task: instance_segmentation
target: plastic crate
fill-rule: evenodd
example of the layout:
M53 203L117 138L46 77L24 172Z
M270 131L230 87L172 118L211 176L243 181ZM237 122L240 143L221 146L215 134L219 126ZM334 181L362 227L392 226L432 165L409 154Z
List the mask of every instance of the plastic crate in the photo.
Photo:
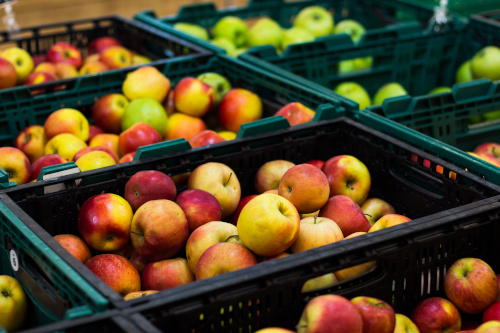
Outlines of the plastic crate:
M0 200L0 227L2 236L0 240L0 274L15 277L22 285L28 297L28 314L23 329L34 327L40 327L53 323L65 321L75 318L84 317L103 312L109 309L110 305L108 301L93 288L89 283L73 270L69 264L36 235L36 231L29 228L13 213Z
M256 93L263 101L263 117L270 117L284 105L291 102L300 102L313 109L317 109L316 119L322 119L336 117L336 112L347 113L358 109L358 104L339 95L324 95L301 84L285 79L254 66L224 55L205 55L196 57L191 56L171 59L151 64L168 77L173 85L186 76L197 76L204 72L212 71L223 75L231 82L233 87L246 88ZM38 124L43 125L50 113L61 108L74 108L80 110L90 119L91 113L91 108L98 98L112 92L121 92L122 83L128 72L134 70L130 68L103 73L99 75L76 78L66 83L64 89L57 90L59 84L51 82L35 86L20 87L6 91L0 91L0 146L14 145L14 140L21 130L29 125ZM332 111L322 112L321 104L330 104ZM32 95L32 90L45 89L45 93ZM5 181L3 187L9 186Z
M477 0L473 1L467 0L448 0L448 4L447 6L449 10L465 16L469 16L472 14L477 14L482 12L494 10L500 8L500 0ZM420 3L425 5L438 6L439 4L439 0L411 0L411 2L416 3Z
M249 0L247 5L222 9L217 9L214 3L197 4L181 7L177 15L162 17L158 17L153 10L148 10L135 14L134 19L147 23L157 28L182 37L217 52L226 52L221 48L217 47L208 42L191 36L173 28L174 23L185 22L197 24L205 28L209 31L219 19L227 15L236 16L251 22L258 18L265 16L272 18L284 28L288 28L292 26L295 16L305 7L314 5L321 6L333 13L334 23L347 18L356 20L362 24L367 30L364 38L360 41L360 45L367 46L398 42L402 40L432 35L432 30L427 28L429 21L433 15L433 7L399 0L336 0L332 1L314 0L289 1L283 0ZM309 48L321 47L321 40L329 41L334 45L342 42L342 49L347 48L353 44L347 35L337 36L331 35L317 39L318 45L314 42L307 44ZM267 45L268 49L274 51L274 47Z
M286 159L296 163L302 163L312 159L326 159L339 154L351 154L363 161L371 172L373 186L369 197L381 197L394 205L397 211L410 217L417 223L435 218L434 214L448 216L449 210L474 202L479 202L500 194L500 187L418 148L344 117L314 122L199 148L183 150L188 143L184 140L165 142L162 146L169 145L170 154L164 155L165 151L159 151L159 156L154 157L154 145L141 148L139 155L145 159L105 168L11 188L0 193L0 200L23 222L76 271L111 302L115 307L123 310L146 307L155 313L155 320L169 320L172 313L180 319L169 329L181 333L191 325L202 332L216 322L203 306L208 298L215 301L249 292L258 295L260 288L266 291L266 283L253 278L260 273L274 280L269 266L258 266L164 291L139 299L125 302L121 297L102 283L96 283L97 277L88 271L81 263L77 262L54 241L52 236L61 233L78 233L75 221L80 207L89 196L104 192L122 194L127 180L138 171L155 169L173 175L190 171L203 163L215 161L226 164L235 171L242 186L242 196L252 193L255 174L262 164L272 159ZM188 308L208 314L205 320L210 320L209 326L199 319L199 313L189 320L181 320L183 311ZM303 255L304 265L312 269L316 254L310 252ZM294 294L280 294L279 299L271 302L291 303ZM238 325L250 319L242 315L230 325ZM276 284L295 282L294 278L288 281L285 276L275 280ZM264 308L252 302L258 309L267 311L268 304L262 301ZM429 168L423 165L423 159L431 161L433 167ZM349 249L348 243L339 243L340 249ZM418 132L407 130L405 134L419 136ZM454 157L460 162L466 154L458 154ZM422 140L437 142L420 134ZM456 172L455 179L448 177L449 172ZM394 123L394 127L406 130L403 126ZM443 167L442 173L436 169L437 164ZM241 284L247 282L253 285L248 288ZM286 274L290 274L294 268L289 267ZM239 300L233 304L234 311L238 305ZM217 326L215 332L225 331ZM279 122L281 117L276 117L275 122ZM242 308L247 309L246 300ZM414 156L420 157L415 162Z

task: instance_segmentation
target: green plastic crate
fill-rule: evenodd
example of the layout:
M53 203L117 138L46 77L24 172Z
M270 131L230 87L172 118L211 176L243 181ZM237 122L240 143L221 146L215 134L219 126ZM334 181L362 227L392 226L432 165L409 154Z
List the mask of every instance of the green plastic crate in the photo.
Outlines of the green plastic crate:
M473 0L475 1L467 0L448 0L447 8L451 11L468 17L473 14L477 14L482 12L494 10L500 8L500 0ZM424 5L437 6L439 5L440 0L408 0L408 2L419 3Z
M204 72L212 71L224 75L232 83L233 87L246 88L258 94L263 101L264 106L263 117L270 117L281 107L290 102L300 102L313 109L318 109L316 119L327 117L334 117L336 112L344 113L353 111L358 109L358 104L339 95L335 96L327 96L310 89L306 86L287 80L254 66L224 55L207 55L198 57L187 57L160 62L153 65L170 79L173 85L186 76L197 76ZM92 105L103 95L114 92L121 92L122 83L126 76L133 68L109 72L101 75L82 77L71 81L61 90L53 91L59 84L50 82L36 87L21 87L7 91L0 91L0 101L4 101L0 106L0 146L13 145L17 134L28 125L37 124L43 124L51 112L61 108L74 108L80 110L90 119ZM330 103L332 111L323 112L319 108L324 103ZM46 89L46 93L32 95L32 90ZM4 182L3 187L9 186Z
M34 231L22 222L18 215L5 206L2 199L0 199L0 228L2 236L0 240L0 274L15 277L22 285L28 297L28 314L23 329L27 329L31 327L38 327L82 317L87 317L95 314L104 312L110 308L110 302L99 293L85 280L74 271L71 266L36 235L36 227Z
M328 1L318 0L287 1L282 0L249 0L247 5L239 7L232 7L219 9L212 3L189 5L182 7L176 15L164 17L158 17L153 10L148 10L135 14L134 19L147 23L157 28L182 37L203 46L216 52L226 52L222 49L207 42L174 29L173 25L178 22L185 22L197 24L205 28L209 31L219 19L227 15L236 16L249 21L265 16L272 18L284 28L291 27L294 19L301 9L314 5L321 6L333 13L335 23L347 18L359 21L367 30L366 37L359 43L364 46L373 45L380 45L410 38L427 36L432 33L428 26L429 21L433 15L432 7L419 4L410 3L400 0L333 0ZM331 40L335 43L339 41L338 36L330 35L317 40ZM272 46L268 46L274 50Z

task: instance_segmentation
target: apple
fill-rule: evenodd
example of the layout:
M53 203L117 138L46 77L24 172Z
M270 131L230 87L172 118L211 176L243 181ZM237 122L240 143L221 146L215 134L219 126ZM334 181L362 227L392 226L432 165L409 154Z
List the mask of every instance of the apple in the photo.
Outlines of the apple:
M9 88L16 86L18 77L17 78L17 74L15 66L8 60L0 56L0 89L4 89Z
M35 160L31 166L31 172L30 181L36 180L38 177L43 167L60 164L67 162L68 161L59 155L55 154L47 154L49 155L44 155Z
M189 229L187 220L185 215L181 208L173 201L165 199L149 200L141 205L133 215L131 227L130 236L133 245L137 252L149 261L158 261L170 258L179 252L187 240L189 235Z
M176 111L195 117L201 117L207 114L214 104L215 98L215 91L212 86L194 77L183 77L177 84L174 90L174 103Z
M204 130L194 135L188 140L192 148L194 148L213 144L226 141L226 139L225 139L214 131L212 130Z
M286 199L278 195L269 193L264 193L250 200L243 208L240 213L237 223L238 234L243 244L254 253L261 256L272 256L285 251L289 247L294 243L298 236L300 225L300 216L294 205Z
M73 161L76 162L84 155L90 152L95 151L100 151L106 153L114 160L115 164L118 163L119 159L115 152L106 146L88 146L83 148L76 153L73 158Z
M338 63L338 73L340 74L344 74L352 72L371 68L373 63L373 57L362 57L358 58L355 58L351 59L343 60Z
M152 59L143 55L138 55L140 54L133 53L132 56L132 65L143 65L152 62Z
M70 63L55 63L56 73L57 78L62 79L78 77L78 71L77 67L76 67Z
M115 45L105 48L100 54L99 62L101 62L110 69L116 69L126 67L132 65L132 55L131 51L124 47L119 45Z
M241 212L241 211L246 204L252 199L257 196L257 194L253 194L241 198L236 209L232 215L230 217L229 222L236 226L237 222L237 221Z
M448 269L444 278L444 289L447 297L457 308L465 313L472 314L476 314L482 312L495 301L499 292L499 288L496 274L488 264L479 258L461 258L453 263Z
M366 296L358 296L351 299L351 303L355 305L361 315L363 322L363 333L393 333L395 328L396 319L394 310L391 305L380 299Z
M127 104L121 119L121 128L123 132L128 129L133 125L139 122L146 123L150 125L163 137L165 134L167 126L167 115L161 103L151 98L140 98L134 100Z
M315 297L307 303L303 311L297 326L297 333L343 333L347 332L354 333L363 333L363 320L361 315L353 303L343 296L330 294Z
M82 263L84 263L89 259L90 259L92 255L90 250L88 246L83 239L75 235L71 234L59 234L54 236L54 239L63 247L73 256Z
M315 159L317 160L310 160L304 163L307 163L315 166L320 169L322 168L325 162L326 161Z
M385 99L399 96L408 95L407 91L400 84L396 82L391 82L384 85L378 89L374 96L373 101L373 105L382 105L382 104Z
M199 280L249 267L257 264L257 260L252 252L242 245L234 242L221 242L213 245L206 249L200 257L197 263L196 274L196 280Z
M327 160L322 168L322 170L326 175L330 185L330 197L337 195L345 195L351 197L359 206L367 199L371 186L371 179L369 171L363 162L351 155L338 155Z
M274 20L268 17L262 17L255 22L248 30L248 46L250 47L269 44L273 45L276 49L280 49L281 43L283 36L283 30L279 24Z
M133 292L141 290L141 286L140 275L132 264L121 255L107 253L94 256L85 262L85 266L93 273L102 280L113 290L123 296Z
M345 239L340 228L334 220L322 217L312 216L314 217L307 217L300 220L300 229L297 238L290 248L292 253L297 253L336 242Z
M484 311L482 315L482 323L489 321L495 320L499 321L500 319L500 301L495 300L495 302L488 306Z
M24 324L27 318L28 312L28 304L29 300L23 288L23 287L17 279L8 275L0 275L0 307L2 310L0 317L0 325L5 331L9 332L18 331Z
M492 142L486 142L477 146L472 152L476 154L480 157L478 158L492 159L497 162L495 163L500 166L500 144Z
M173 259L167 259L148 263L144 268L141 275L142 290L160 290L169 289L195 281L195 275L190 271L186 258L175 258Z
M232 86L228 79L222 75L214 72L204 72L197 77L199 80L213 87L215 92L214 105L218 106L223 98L232 88Z
M309 291L314 290L330 287L334 285L338 282L334 273L328 273L317 277L307 280L302 287L301 292L304 293Z
M212 221L200 226L191 233L186 243L186 257L190 268L193 273L196 274L196 269L198 261L201 256L207 249L213 245L221 242L225 242L232 236L237 235L237 227L227 222L219 221Z
M474 55L470 61L470 66L474 79L483 78L487 78L492 81L500 80L500 48L496 46L490 45L485 47L480 50Z
M82 55L79 49L67 42L57 42L50 47L46 54L47 61L54 63L68 63L72 65L78 69L82 64Z
M226 38L232 42L237 48L245 46L247 42L248 38L248 29L246 23L240 18L235 16L227 15L218 20L215 24L212 29L212 34L214 39L221 37Z
M274 327L269 327L267 328L261 329L255 332L256 333L293 333L295 332L284 328Z
M292 126L312 121L316 112L305 106L301 103L297 102L293 102L286 105L277 111L274 116L280 115L287 119L291 127Z
M403 314L397 313L395 315L395 320L396 318L394 333L420 333L418 327L411 321L412 320Z
M123 300L127 301L130 300L147 296L159 292L156 290L147 290L143 291L138 291L132 292L124 296Z
M103 134L104 132L105 131L101 128L95 125L91 124L89 124L89 136L86 142L88 144L90 143L91 139L95 136L99 134Z
M218 121L225 129L237 133L242 124L254 121L261 119L263 111L262 107L262 103L258 95L248 90L240 88L233 88L225 95L220 104L218 110Z
M335 24L335 25L333 29L333 34L339 34L343 33L348 34L351 39L355 43L359 42L360 38L364 35L365 31L365 29L361 23L357 21L350 19L345 19Z
M143 203L153 200L164 199L173 201L178 193L175 185L171 178L166 174L157 170L144 170L136 172L126 183L123 196L129 203L135 212Z
M107 36L102 36L104 37L99 37L91 41L88 46L88 53L89 55L102 53L105 49L111 46L119 46L123 44L118 40L116 38Z
M27 183L29 181L31 174L31 164L27 156L19 149L12 147L4 146L6 147L0 147L0 168L7 172L9 182L15 182L19 185Z
M301 27L292 27L285 30L281 42L280 49L284 51L289 45L294 44L299 44L314 41L316 37L312 33L305 29Z
M344 238L356 232L367 232L370 228L370 224L358 204L354 200L347 196L343 195L336 195L331 197L319 212L319 216L328 218L336 222L342 231Z
M198 189L189 189L180 193L174 201L181 207L185 214L188 222L190 233L202 225L212 221L220 221L221 219L222 211L219 202L215 196L208 192Z
M124 155L120 158L119 163L123 163L132 161L134 158L136 151L132 151L134 152L130 152Z
M203 40L208 41L209 37L208 33L206 29L196 24L189 23L183 22L178 22L173 25L173 28L187 34Z
M372 104L371 99L367 91L359 84L355 82L349 82L345 82L341 83L334 88L334 92L338 93L340 95L350 99L358 103L359 105L359 109L362 110L366 108Z
M88 121L80 111L70 108L62 108L51 113L45 121L44 126L45 134L48 140L49 140L59 134L64 133L72 134L83 141L87 141L89 134L89 125Z
M371 261L350 267L334 272L337 279L340 282L348 280L364 273L372 269L376 265L376 261ZM344 238L344 239L348 239L356 237L362 235L366 234L368 232L355 232Z
M98 133L92 137L88 142L88 146L91 147L103 146L113 153L112 156L116 155L118 158L119 154L119 135L110 133ZM118 159L117 162L118 164Z
M33 70L32 73L41 71L42 72L46 72L52 74L52 76L57 77L57 73L55 64L50 62L45 61L37 65L36 66Z
M461 318L460 313L453 303L446 299L441 297L431 297L420 301L412 311L410 318L418 328L420 332L452 332L459 331L461 327Z
M236 50L236 47L232 41L227 38L223 37L219 37L211 40L210 39L210 44L211 44L225 50L225 53L230 56L233 56Z
M451 92L451 88L449 87L443 86L439 86L441 87L436 87L432 89L432 90L427 93L429 94L437 94L447 92Z
M311 213L320 209L325 205L329 198L330 190L330 185L328 179L322 171L313 165L304 163L293 166L285 172L280 181L278 187L278 194L287 199L296 207L299 213Z
M26 79L30 75L34 68L34 64L33 59L29 53L25 50L21 48L17 47L10 47L2 51L1 57L11 62L15 68L17 75L17 84L22 84Z
M88 245L94 249L103 252L113 252L124 248L129 244L130 236L131 224L133 213L131 206L124 198L116 194L110 193L104 193L92 196L86 200L79 210L77 223L80 234Z
M123 94L117 93L111 93L100 97L92 107L91 115L94 124L102 128L105 132L119 134L121 131L121 120L126 107L129 103L128 99Z
M136 123L126 130L120 133L119 138L119 151L122 156L126 155L127 153L134 152L140 147L160 142L162 141L162 137L155 128L148 124L143 122Z
M374 232L382 229L391 227L400 224L405 223L411 221L411 219L403 215L397 214L386 214L379 219L372 225L371 226L368 232Z
M474 79L471 68L471 64L470 60L467 60L460 65L456 72L456 83L468 82L474 80Z
M122 85L122 91L126 98L131 101L141 98L150 98L154 99L160 103L162 103L170 90L171 86L170 80L166 76L153 66L143 66L129 73L128 73Z
M44 127L40 125L30 125L22 130L17 136L15 140L15 147L20 150L24 152L30 161L32 163L40 157L43 156L44 148L47 141L45 134Z
M324 36L328 35L333 32L334 24L334 20L332 15L329 11L324 8L320 6L309 6L302 9L297 15L293 23L294 27L300 27L307 30L311 33L316 37Z
M90 151L85 153L74 162L79 168L82 172L96 169L100 168L114 165L117 163L113 157L107 152L97 149ZM103 147L104 149L108 149L107 147Z
M481 324L476 330L475 328L474 333L495 333L500 332L500 321L496 320L494 320Z
M180 138L184 138L189 141L192 137L201 132L207 129L207 127L205 123L202 119L181 113L173 113L168 119L166 127L165 141L167 141Z
M216 197L221 207L222 213L221 217L225 218L231 215L236 209L241 197L241 186L236 174L231 168L224 164L216 162L207 162L195 168L189 177L187 185L188 189L198 189L206 191L210 193Z
M110 69L103 62L99 61L95 61L93 62L87 62L82 65L78 71L78 75L85 75L101 73L106 71Z
M254 184L255 189L258 194L266 192L266 191L275 189L277 190L281 179L285 172L296 164L286 160L272 160L263 164L258 170L255 177Z
M72 134L68 133L62 133L55 136L47 142L44 148L44 155L55 154L60 156L68 161L72 161L74 156L77 152L83 148L87 147L87 145L84 141Z
M379 198L369 198L361 205L361 209L371 225L372 225L382 217L388 214L396 214L394 207L384 200Z
M148 260L142 255L137 251L134 248L132 244L131 243L133 251L129 259L129 260L136 269L141 274L144 268L150 261Z
M56 77L49 73L48 72L38 71L39 72L34 72L30 74L26 80L24 81L24 85L31 85L38 84L46 82L48 82L56 80ZM44 92L43 88L42 90L38 90L32 92L34 93L42 93Z

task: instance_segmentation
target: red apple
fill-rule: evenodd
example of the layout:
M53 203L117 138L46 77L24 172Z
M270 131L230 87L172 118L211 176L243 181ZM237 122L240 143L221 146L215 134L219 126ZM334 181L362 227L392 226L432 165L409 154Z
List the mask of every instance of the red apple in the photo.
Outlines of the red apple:
M12 63L6 59L1 57L0 58L0 89L4 89L9 88L16 86L17 82L17 74L16 69Z
M0 147L0 166L4 171L8 173L8 178L9 182L15 182L19 185L26 183L29 181L31 174L31 164L27 156L20 150L16 148L12 147L4 146L6 147Z
M477 258L461 258L453 263L453 264L447 271L444 280L444 289L447 297L457 308L466 313L471 314L476 314L482 312L492 304L496 300L499 290L496 274L488 264L482 260Z
M129 260L139 273L140 274L141 274L144 268L149 262L146 258L133 248L133 246L132 245L133 251Z
M85 262L85 266L93 273L102 280L113 290L123 296L133 292L141 290L141 286L140 275L132 264L125 258L119 255L106 253L94 256Z
M88 54L91 55L96 53L100 53L110 46L119 46L123 44L120 41L113 37L103 36L104 37L99 37L91 41L88 46Z
M136 251L148 261L157 261L167 259L177 254L184 245L189 235L189 230L187 220L185 215L181 208L174 202L166 199L148 201L139 207L135 213L132 220L130 237Z
M106 153L110 155L117 164L119 160L119 159L115 152L113 151L109 148L105 146L88 146L81 149L74 155L73 160L74 162L78 161L79 158L88 153L94 151L101 151Z
M417 304L412 313L410 318L415 324L421 332L455 332L460 330L461 326L461 317L459 311L451 302L444 298L438 297L431 297L423 300Z
M182 209L186 215L190 233L202 225L212 221L221 221L222 212L221 207L217 199L211 193L198 189L189 189L180 193L175 200L175 201Z
M496 320L494 320L481 324L475 331L474 329L474 333L496 333L500 332L500 321Z
M132 209L127 201L122 197L116 194L110 193L104 193L90 197L84 202L79 211L77 223L80 234L89 246L94 249L103 252L112 252L117 251L128 245L130 239L131 223L133 215Z
M316 159L317 160L311 160L306 162L306 163L316 166L317 168L322 169L323 165L324 165L325 161Z
M32 163L40 157L44 155L44 148L47 141L45 134L44 127L40 125L30 125L21 131L16 138L15 143L15 147L19 149L24 152L30 161Z
M350 197L359 205L363 204L369 193L371 186L371 181L370 174L366 166L360 160L353 156L349 155L338 155L327 160L322 168L330 184L330 196L341 195L345 195Z
M260 167L256 174L254 184L256 192L259 194L263 193L269 190L278 189L279 183L282 177L291 167L295 166L295 164L289 161L283 160L273 160L265 163Z
M144 268L141 274L142 290L160 290L169 289L195 281L195 277L189 268L186 258L175 258L173 259L169 259L148 263Z
M82 55L79 49L72 45L66 42L57 42L51 46L47 52L46 57L47 61L54 63L68 63L72 65L77 68L81 67L82 61Z
M95 125L90 124L89 127L89 136L86 142L88 144L92 138L99 134L104 134L104 130L101 128Z
M494 165L500 166L500 144L496 143L488 142L481 144L474 149L473 153L477 154L479 158L484 159L491 163L496 164Z
M287 119L291 127L292 126L312 121L314 117L315 112L301 103L297 102L293 102L284 106L275 113L274 116L280 115Z
M168 119L166 133L165 137L165 141L181 138L185 138L186 140L190 140L196 135L208 129L203 119L187 115L182 113L177 112L170 115ZM206 145L202 143L198 145Z
M295 253L322 246L336 242L344 239L341 229L336 222L330 219L322 217L313 216L304 218L300 222L300 227L297 239L294 242L291 247L291 252Z
M127 153L134 152L140 147L160 142L162 141L161 135L150 125L146 123L142 122L138 122L133 125L119 135L119 151L122 156L126 155Z
M177 190L175 185L171 178L166 174L157 170L144 170L136 173L129 179L125 185L124 193L124 197L130 204L133 210L135 211L143 204L148 201L160 199L174 200L177 194Z
M174 103L176 111L195 117L202 117L208 113L214 104L215 94L214 88L210 85L194 77L183 77L177 84L174 90Z
M261 119L263 111L262 103L258 95L248 90L240 88L233 88L224 96L218 108L218 119L220 124L227 130L237 133L241 125Z
M189 139L189 142L192 148L209 145L217 143L226 141L226 139L225 139L214 131L212 130L204 130L196 134Z
M129 102L127 98L123 94L117 93L111 93L100 97L92 107L92 111L91 113L93 122L98 126L102 128L105 132L119 134L121 131L121 123L122 117Z
M386 228L411 221L411 219L403 215L397 214L386 214L376 221L370 228L368 232L373 232Z
M349 197L344 195L336 195L331 197L319 212L319 216L328 218L336 222L342 231L344 238L355 232L367 232L370 228L370 224L357 203Z
M132 161L134 158L136 151L132 151L134 152L130 152L124 155L120 158L119 163L123 163Z
M495 302L488 306L482 315L482 323L493 320L497 320L500 321L500 301L495 301Z
M53 81L56 80L56 76L55 78L51 73L41 71L37 71L30 74L26 80L24 81L24 85L30 85ZM39 90L36 92L43 92L43 90Z
M32 169L31 173L30 180L36 180L38 177L43 167L60 164L67 162L65 159L60 156L56 154L50 154L42 156L33 162L32 167Z
M232 215L231 216L229 221L234 225L236 225L238 219L241 211L246 204L252 199L258 195L256 194L252 194L254 195L249 195L242 198L240 200L236 209Z
M315 297L307 303L303 311L297 326L298 332L315 333L363 333L363 321L361 315L353 303L344 297L339 295L329 294Z
M118 45L113 45L115 46L110 46L104 49L100 54L99 61L106 65L110 69L116 69L126 67L132 65L132 55L130 51L126 48Z
M84 240L79 237L75 235L69 234L60 234L53 237L62 246L73 256L82 263L84 263L89 259L90 259L92 255L90 250Z
M358 296L351 299L351 303L353 303L360 313L363 320L363 333L393 333L395 328L396 320L394 309L389 304L382 300L376 298L365 296Z

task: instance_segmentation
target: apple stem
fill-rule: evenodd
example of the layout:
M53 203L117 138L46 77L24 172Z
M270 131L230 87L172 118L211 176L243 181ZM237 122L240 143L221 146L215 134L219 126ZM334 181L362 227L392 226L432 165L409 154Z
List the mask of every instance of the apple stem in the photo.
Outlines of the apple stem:
M235 240L240 241L240 239L239 235L232 235L230 236L224 241L227 242L232 238L237 239Z
M232 172L231 172L227 181L227 182L224 183L224 186L226 186L229 182L232 175Z
M132 230L129 232L132 234L140 235L143 236L145 234L137 232L136 232Z
M372 217L372 215L365 213L364 214L365 216Z
M318 215L316 213L314 216L314 224L316 224Z

